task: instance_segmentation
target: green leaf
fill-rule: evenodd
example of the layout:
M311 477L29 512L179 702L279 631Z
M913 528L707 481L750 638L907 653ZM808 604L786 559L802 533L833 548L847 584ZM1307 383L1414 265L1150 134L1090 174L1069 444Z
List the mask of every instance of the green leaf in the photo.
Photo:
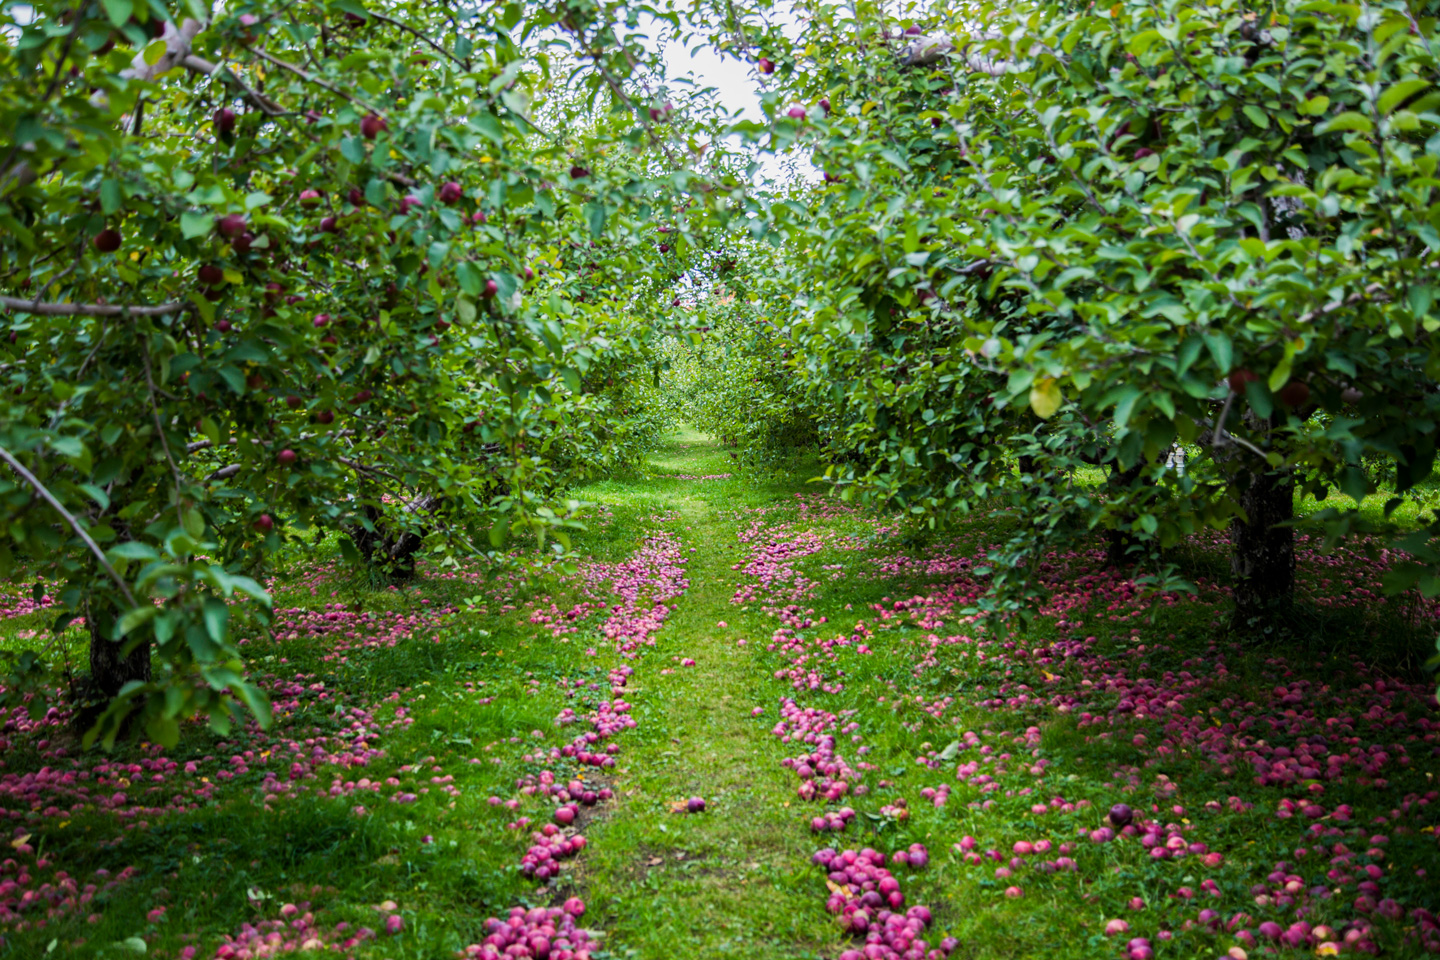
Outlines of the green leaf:
M225 644L228 632L229 608L224 602L214 597L207 597L204 603L203 610L203 616L207 632L211 638L218 644Z
M160 608L151 604L130 609L118 620L115 626L113 639L118 640L128 635L134 630L157 616L162 612Z
M151 66L157 65L167 52L167 44L165 40L161 39L157 39L146 47L143 53L144 61Z
M213 215L206 213L188 211L181 214L181 229L184 239L191 239L208 234L213 230L215 222Z
M1422 78L1409 78L1393 84L1387 88L1377 101L1377 108L1382 115L1388 115L1402 102L1430 86L1430 81Z
M102 210L105 214L112 214L121 209L123 198L119 181L108 178L102 182L99 191Z
M606 208L602 205L597 203L586 203L583 208L583 213L589 228L590 233L593 238L598 238L603 235L607 216Z
M1337 131L1368 133L1373 132L1374 127L1372 121L1362 114L1352 111L1346 111L1325 122L1318 125L1315 129L1317 133L1325 133Z
M105 12L112 25L118 28L124 26L130 19L134 12L134 5L132 0L100 0Z
M163 715L153 715L147 719L146 727L147 733L151 740L167 748L174 748L179 742L180 727L176 719L172 717Z

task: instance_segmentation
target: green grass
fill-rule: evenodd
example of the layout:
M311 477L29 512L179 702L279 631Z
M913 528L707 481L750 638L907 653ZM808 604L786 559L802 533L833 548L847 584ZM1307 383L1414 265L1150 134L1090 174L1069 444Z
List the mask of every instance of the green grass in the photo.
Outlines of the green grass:
M1003 899L1004 884L949 852L958 837L972 833L989 846L1096 826L1094 811L1031 816L1027 797L989 793L919 764L968 731L1041 731L1034 749L1007 748L1053 764L1045 792L1106 806L1116 796L1115 773L1143 778L1146 794L1158 773L1183 782L1187 807L1234 795L1273 806L1275 795L1182 754L1160 762L1122 736L1096 738L1072 716L1037 707L995 712L975 701L1004 683L1044 683L1030 667L978 662L965 647L940 647L930 668L914 668L931 632L900 620L878 628L867 655L844 647L820 669L846 672L843 693L798 695L774 674L789 661L765 648L778 623L758 603L731 604L747 551L737 538L763 508L766 528L823 531L834 539L796 566L820 586L805 606L829 621L806 635L849 633L860 620L878 627L871 605L930 588L923 576L878 577L869 559L926 549L973 549L1002 535L981 521L915 545L853 510L822 518L801 514L795 494L818 494L812 463L786 473L743 474L728 453L690 430L668 437L644 470L574 491L599 506L573 541L581 555L610 564L625 559L658 527L681 542L691 583L651 649L625 662L588 626L560 641L527 621L533 604L569 606L579 594L565 579L519 585L422 575L402 591L374 588L367 578L339 570L314 580L315 563L334 562L333 551L290 560L277 592L278 607L333 605L377 613L457 606L399 642L334 658L328 641L302 639L247 647L253 669L313 685L280 722L284 737L335 737L349 725L353 707L374 710L384 755L363 768L322 768L318 781L398 778L380 794L263 799L259 769L217 784L212 798L190 812L148 815L146 828L124 829L113 815L92 810L23 819L41 855L83 882L97 869L135 868L135 876L83 909L44 927L6 930L0 957L78 956L123 956L125 938L144 937L151 955L175 956L188 944L205 956L244 923L274 917L279 903L308 901L322 926L380 924L375 905L393 899L405 921L405 933L356 947L360 957L444 958L484 937L483 920L516 905L550 905L577 894L590 906L584 922L606 932L606 958L829 958L848 943L824 908L827 890L809 855L827 842L890 849L923 840L933 853L929 869L904 879L906 897L935 911L936 933L959 936L962 957L1114 956L1098 929L1138 892L1161 923L1177 931L1196 908L1167 900L1180 875L1111 846L1080 847L1081 873L1027 878L1024 899ZM587 781L611 785L616 799L582 818L590 846L546 889L516 870L530 831L506 828L519 815L546 822L547 805L516 793L516 780L555 766L523 755L568 742L578 728L553 726L557 713L608 698L607 670L628 661L636 668L625 692L639 726L620 735L617 767ZM807 824L820 807L797 799L795 775L778 762L803 750L770 734L782 697L834 711L855 710L874 792L851 801L863 815L845 836L816 839ZM1350 653L1365 652L1401 665L1423 639L1382 609L1318 612L1312 646L1240 656L1227 686L1208 691L1192 709L1217 712L1221 699L1262 698L1275 679L1271 655L1289 656L1295 675L1340 682ZM1214 605L1197 604L1136 621L1154 648L1141 655L1125 627L1099 627L1108 656L1138 672L1177 671L1215 640ZM1240 814L1193 814L1214 846L1234 852L1222 879L1235 904L1296 841L1282 823ZM79 750L72 736L51 730L49 747L16 732L3 759L6 774L68 764L44 749ZM250 732L223 741L196 725L170 756L179 763L276 745ZM1429 786L1423 770L1395 774L1389 790L1338 789L1331 799L1371 806ZM1169 956L1213 956L1229 944L1185 934L1168 947ZM443 772L460 795L433 790L409 805L387 802L389 793L425 788ZM6 647L45 624L39 614L0 623ZM1434 852L1399 836L1391 855L1404 864L1424 863ZM1199 547L1186 562L1223 580L1223 556ZM939 720L916 706L915 695L956 700ZM1044 644L1057 633L1053 618L1041 618L1022 642ZM1408 904L1437 906L1422 882L1402 882ZM918 791L948 783L954 788L946 807L930 806ZM671 805L697 794L708 801L704 815L676 813ZM898 797L910 802L907 820L877 812ZM114 758L136 763L151 752L132 742ZM72 658L83 654L79 630L63 638ZM490 805L491 795L522 800L518 811ZM1062 682L1079 683L1074 669L1057 665ZM390 728L398 706L412 721ZM0 807L29 810L8 794ZM858 759L847 736L837 750ZM941 633L971 629L952 620Z

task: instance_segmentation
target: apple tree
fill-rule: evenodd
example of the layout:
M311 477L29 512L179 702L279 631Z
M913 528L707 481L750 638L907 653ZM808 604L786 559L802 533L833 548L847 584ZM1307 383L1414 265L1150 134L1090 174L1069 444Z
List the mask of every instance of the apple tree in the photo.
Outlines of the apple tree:
M692 188L685 119L650 115L641 78L653 59L619 5L510 3L487 11L417 2L167 5L156 0L2 3L0 10L0 292L0 518L0 566L60 596L56 633L83 620L98 734L115 737L126 714L139 709L152 738L173 742L181 719L199 712L223 730L244 706L263 719L267 708L238 659L237 631L265 629L269 600L255 578L270 553L324 530L346 530L345 551L402 570L420 550L438 563L476 557L502 562L508 535L526 531L562 552L577 507L564 493L576 479L630 457L657 429L612 386L654 373L653 338L645 324L615 308L629 299L627 278L649 271L659 254L636 238L657 208L688 194L703 216L705 193ZM599 103L583 140L546 124L547 109L567 81ZM44 679L48 658L32 652L15 659L4 687L13 694ZM603 270L582 276L577 249L606 246Z
M1440 251L1434 174L1439 155L1433 4L1044 3L915 7L898 22L873 5L809 10L802 42L792 46L759 15L728 28L767 62L774 149L809 151L824 177L807 205L768 205L770 227L786 238L793 288L809 292L812 312L792 327L804 361L794 366L848 429L864 465L831 468L837 483L939 521L1003 495L1027 519L998 568L1001 583L1024 584L1023 568L1041 551L1109 527L1147 557L1204 527L1231 527L1238 625L1268 627L1281 623L1292 594L1294 492L1350 495L1323 516L1336 538L1368 529L1355 502L1376 488L1365 462L1378 458L1394 465L1396 500L1433 470L1436 390L1434 266ZM1429 530L1400 542L1419 561L1391 583L1440 590ZM1097 490L1073 482L1076 467L1102 465L1112 480Z

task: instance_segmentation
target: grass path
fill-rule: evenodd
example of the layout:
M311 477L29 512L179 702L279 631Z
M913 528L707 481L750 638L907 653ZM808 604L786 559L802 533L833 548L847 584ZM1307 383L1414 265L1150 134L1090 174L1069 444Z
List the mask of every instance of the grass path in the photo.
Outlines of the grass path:
M643 958L704 957L800 957L817 955L826 917L804 879L813 845L794 800L793 780L779 764L779 743L767 732L774 722L777 685L752 661L752 651L763 646L766 628L730 603L736 582L738 508L771 502L801 488L792 484L675 479L675 475L712 476L726 472L727 455L697 434L681 433L653 462L657 473L651 480L599 484L582 495L617 508L675 512L667 527L679 535L688 551L691 585L630 681L641 723L619 769L617 803L590 831L593 841L575 876L619 956ZM692 796L704 797L709 808L699 816L672 811L671 804ZM750 716L757 705L766 708L763 717ZM696 666L681 667L682 658L694 658Z

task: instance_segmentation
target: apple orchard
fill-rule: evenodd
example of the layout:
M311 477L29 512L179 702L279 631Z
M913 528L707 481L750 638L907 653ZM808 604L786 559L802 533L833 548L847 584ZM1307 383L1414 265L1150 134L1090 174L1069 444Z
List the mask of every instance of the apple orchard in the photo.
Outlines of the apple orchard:
M227 957L332 948L533 957L625 956L581 919L610 874L579 830L623 792L615 769L627 738L663 721L626 699L633 674L679 686L700 674L709 648L675 647L674 665L650 677L659 635L757 657L755 688L737 672L706 681L751 699L737 729L776 752L777 787L807 803L807 830L880 832L814 855L831 900L812 876L771 881L804 910L840 918L838 947L758 910L769 942L746 955L872 957L1041 955L1016 920L1039 910L1010 879L1034 868L1057 885L1073 872L1102 876L1082 900L1146 905L1174 859L1229 870L1225 830L1250 837L1256 804L1314 823L1335 860L1311 883L1293 851L1215 884L1252 891L1247 911L1167 922L1164 935L1120 937L1141 920L1104 917L1069 930L1074 956L1439 950L1433 830L1398 844L1406 870L1390 870L1380 841L1350 835L1365 790L1386 790L1381 820L1394 826L1433 812L1434 680L1423 678L1440 593L1440 91L1433 0L1256 4L1226 0L880 4L0 0L0 702L7 736L34 736L22 769L88 777L116 790L127 827L179 814L114 786L116 776L178 777L180 749L215 757L229 743L225 773L276 785L254 803L319 818L293 785L334 767L343 823L465 792L440 772L471 728L431 728L396 775L358 772L411 733L424 684L466 700L512 767L478 816L508 817L473 860L509 866L474 880L492 921L468 931L414 933L407 907L385 898L372 930L275 892L243 932L224 913L163 925L164 903L87 939L141 952ZM988 814L997 802L1030 834L979 839L889 799L897 775L861 758L882 739L916 774L950 768L969 806ZM1193 840L1172 787L1155 786L1149 766L1205 754L1205 778L1256 775L1237 792L1190 801L1230 825ZM1109 797L1046 781L1044 752L1105 740L1117 789L1158 793ZM694 77L666 73L665 44L706 52L746 79L761 110L741 118ZM994 887L1012 926L962 930L937 903ZM516 899L596 858L588 896ZM727 603L751 641L701 627L684 604ZM685 823L721 824L726 804L695 795L673 800ZM0 944L45 947L44 924L13 927L0 889ZM1227 745L1182 715L1187 700L1226 709ZM534 636L574 648L524 674L485 672L537 654ZM530 749L530 728L584 721L591 733ZM648 957L644 930L625 927L627 893L607 901L614 931ZM570 713L526 719L554 672ZM407 653L436 631L476 645L472 654ZM1107 863L1138 893L1085 857L1129 845L1160 853ZM1342 708L1342 674L1367 713L1358 721L1312 711ZM1226 676L1263 676L1264 695L1212 690ZM225 804L230 776L177 804ZM260 772L275 752L293 752L290 782ZM923 886L944 860L965 895ZM1318 924L1331 887L1358 906ZM1040 837L1046 818L1076 817L1068 839ZM360 843L368 863L394 855L379 832ZM925 786L940 819L953 784ZM509 848L542 815L523 857Z

